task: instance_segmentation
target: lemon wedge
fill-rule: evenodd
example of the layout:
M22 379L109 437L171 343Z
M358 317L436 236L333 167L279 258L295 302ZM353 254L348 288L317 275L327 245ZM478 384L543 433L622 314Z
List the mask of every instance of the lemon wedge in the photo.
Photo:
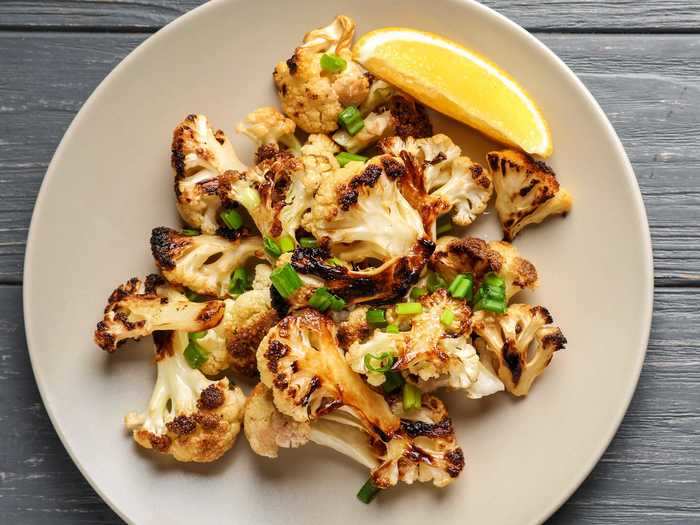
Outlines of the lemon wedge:
M546 157L552 153L552 142L549 128L540 110L521 86L503 70L482 56L452 41L430 33L404 28L383 28L364 34L353 47L354 58L370 72L411 95L424 104L472 127L500 142L518 147L529 153Z

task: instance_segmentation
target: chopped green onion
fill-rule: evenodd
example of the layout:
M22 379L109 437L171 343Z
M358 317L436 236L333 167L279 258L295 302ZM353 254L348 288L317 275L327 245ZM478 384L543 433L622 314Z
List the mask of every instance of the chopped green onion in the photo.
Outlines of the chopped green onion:
M409 383L405 383L403 387L403 406L404 410L408 410L417 409L421 407L422 394L420 390L415 386Z
M442 313L440 317L440 321L444 326L448 327L452 325L455 319L455 315L453 311L451 309L447 308L442 312Z
M387 323L385 315L385 311L380 309L371 309L366 312L366 319L369 324L379 327L386 326Z
M361 488L357 494L357 498L362 502L368 504L374 499L381 489L374 485L370 477Z
M500 314L505 313L507 309L504 301L489 298L485 298L475 303L475 310L480 310L489 311Z
M333 294L331 294L331 310L336 311L340 311L344 309L346 307L347 303L344 299Z
M365 162L368 160L368 157L347 152L342 152L334 156L342 168L350 162L356 161Z
M205 329L204 331L194 332L188 334L190 341L195 341L202 338L206 336L207 332Z
M327 311L331 306L332 301L331 298L331 294L329 293L327 288L323 287L322 288L318 288L310 298L308 302L309 306L310 306L321 312Z
M400 373L393 371L389 371L385 373L385 381L382 385L383 389L385 393L390 393L395 391L403 386L405 382L403 378Z
M391 353L387 352L384 352L377 356L370 354L366 354L364 357L364 364L366 369L371 372L380 373L384 373L389 371L394 363L395 359ZM372 363L373 360L379 363L379 366L374 366Z
M299 240L299 244L300 244L302 248L315 248L319 246L318 242L315 238L311 237L304 237Z
M220 217L225 226L230 229L235 230L240 229L243 224L243 220L240 214L234 209L228 208L230 209L226 209L220 213Z
M344 262L339 259L335 257L329 258L331 259L326 260L326 263L335 266L344 266Z
M339 56L333 53L324 53L320 59L320 64L322 69L329 72L333 73L337 73L343 71L347 66L346 60Z
M494 273L489 273L483 280L478 290L474 299L474 306L475 310L484 310L499 313L503 313L507 310L505 284L505 280Z
M292 295L296 290L300 288L303 284L302 280L292 266L288 262L286 264L276 269L271 273L270 278L274 287L281 296L286 299Z
M339 113L338 120L339 124L343 126L348 133L352 136L356 135L361 130L364 128L364 122L358 108L354 106L348 106Z
M427 294L427 290L424 288L418 287L414 287L413 289L412 287L410 294L410 298L414 300L419 298Z
M246 186L236 193L236 200L241 204L248 210L254 210L259 206L261 202L261 198L259 193L256 189Z
M398 325L394 324L389 324L386 328L385 330L387 333L396 334L400 333L400 330Z
M185 295L189 301L196 302L204 302L208 301L207 297L206 297L186 288L185 291Z
M396 305L395 310L398 315L416 315L422 313L423 309L422 305L420 303L412 302L406 303L400 303Z
M269 237L265 237L263 241L264 249L270 256L275 258L281 256L282 252L281 248L275 240Z
M429 292L432 293L441 288L446 288L447 284L443 278L439 274L435 273L430 273L428 277L426 285Z
M197 369L208 360L208 353L200 347L194 342L190 342L184 351L183 354L190 367L194 369Z
M245 268L241 267L236 269L232 274L229 283L228 290L231 295L239 295L243 293L251 288L251 281L250 276L248 272Z
M295 242L293 238L289 235L285 235L279 239L278 244L280 248L282 253L290 252L294 250L295 246Z
M459 274L452 282L447 290L453 298L472 300L473 282L473 278L471 274Z
M451 231L453 227L451 220L449 216L443 216L438 219L437 223L436 230L437 235L441 235L447 233Z
M183 229L182 232L183 235L188 236L197 236L201 234L199 230L193 229Z

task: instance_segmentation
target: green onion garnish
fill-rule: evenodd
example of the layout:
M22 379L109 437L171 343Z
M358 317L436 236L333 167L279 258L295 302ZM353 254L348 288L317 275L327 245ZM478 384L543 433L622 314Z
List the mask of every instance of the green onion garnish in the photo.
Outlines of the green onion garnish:
M293 238L289 235L285 235L280 238L278 244L280 248L282 253L290 252L294 250L295 246L295 242Z
M347 152L342 152L334 156L342 168L350 162L356 161L365 162L368 160L368 157Z
M198 369L201 365L207 361L208 357L208 353L200 347L194 342L190 342L184 351L183 354L190 367L194 369Z
M455 315L453 311L451 309L447 308L442 312L442 313L440 317L440 321L444 326L448 327L452 325L455 319Z
M400 329L398 325L394 324L389 324L386 328L385 330L387 333L396 334L400 333Z
M329 308L334 311L341 311L347 304L345 300L329 292L327 288L321 287L315 291L309 300L309 305L321 312L326 312Z
M225 210L220 213L220 217L225 226L230 229L235 230L240 229L243 224L243 220L240 214L234 209L229 208Z
M279 257L282 253L281 249L277 242L273 239L269 237L264 237L263 243L265 251L273 258Z
M335 257L333 257L325 261L328 264L335 266L344 266L343 261Z
M193 229L183 229L182 232L183 235L188 236L197 236L201 234L199 230Z
M354 106L349 106L342 110L338 117L339 124L343 126L350 135L354 136L361 130L364 128L364 122L358 108Z
M251 288L251 281L250 276L248 272L245 268L237 268L232 274L229 283L228 290L231 295L239 295L243 293Z
M405 383L403 387L403 397L402 401L404 410L408 410L417 409L421 407L421 403L422 395L421 391L415 386L409 383Z
M366 312L366 319L368 323L375 326L380 327L386 326L387 323L385 315L385 311L380 309L371 309Z
M347 304L347 303L344 299L333 294L331 294L331 310L336 311L340 311L344 309Z
M413 289L412 287L410 294L410 298L414 300L418 299L423 296L427 294L427 290L424 288L418 287L414 287Z
M288 262L286 264L276 269L271 273L270 278L274 287L281 296L286 299L292 295L296 290L300 288L303 284L302 280L292 266Z
M451 231L453 227L450 216L443 216L438 219L436 227L436 231L437 235L441 235L447 233Z
M468 274L460 274L453 280L448 289L448 291L454 298L472 300L473 282L472 274Z
M319 246L318 242L315 238L311 237L304 237L300 239L299 240L299 244L304 248L315 248Z
M195 292L189 289L185 289L184 293L188 300L194 302L204 302L208 301L207 297L206 297Z
M357 494L357 498L363 503L368 504L374 499L381 489L380 489L374 485L370 477L361 488Z
M322 69L329 72L334 73L340 72L344 70L347 66L347 61L335 54L331 53L324 53L320 59L320 64Z
M443 278L439 274L435 273L430 273L428 277L426 285L429 292L432 293L441 288L446 288L447 284Z
M371 372L380 373L384 373L389 371L394 363L395 359L393 355L388 352L384 352L379 355L367 354L364 357L364 364L366 369ZM378 363L378 366L373 365L373 361Z
M383 389L385 393L390 393L395 391L403 386L405 382L403 378L400 373L393 371L389 371L385 373L385 381L382 385Z
M396 305L395 310L398 315L416 315L422 313L423 309L421 303L411 302L406 303L400 303Z
M503 313L507 310L505 284L505 280L494 273L489 273L483 280L474 298L474 306L475 310L484 310L499 313Z
M204 331L194 332L188 334L190 341L195 341L200 339L206 336L207 332L205 329Z

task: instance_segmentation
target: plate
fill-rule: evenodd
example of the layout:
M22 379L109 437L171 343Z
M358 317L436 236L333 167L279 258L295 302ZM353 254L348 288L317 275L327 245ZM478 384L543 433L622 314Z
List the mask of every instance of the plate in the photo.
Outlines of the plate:
M317 0L298 3L296 9L279 2L212 1L165 27L130 54L103 82L80 111L58 148L42 185L33 216L26 254L24 300L26 331L34 371L47 411L69 454L98 493L129 523L210 523L229 516L238 523L308 524L331 520L337 525L378 522L388 516L404 525L427 523L439 513L441 523L529 524L542 522L577 488L604 451L626 411L642 365L650 327L653 277L649 231L638 186L621 144L596 102L572 72L548 49L518 26L476 2L433 0L428 11L423 1L366 0L335 2ZM122 415L145 406L155 379L147 344L129 345L111 358L94 346L90 337L108 294L119 282L154 270L148 244L150 229L160 225L177 225L169 163L169 144L173 127L189 112L202 112L232 137L235 124L251 109L275 102L271 73L275 63L288 56L306 31L329 22L339 12L355 17L360 33L380 26L409 26L445 35L487 55L517 78L539 103L553 130L555 153L550 162L576 200L570 216L524 230L515 243L540 271L542 287L524 299L548 306L570 343L522 401L499 395L476 403L454 394L446 396L468 464L462 476L446 490L405 486L389 491L368 507L354 499L368 472L339 455L312 445L283 453L277 462L254 456L243 436L222 461L211 465L182 465L137 448L122 427ZM438 119L435 128L452 136L472 158L482 161L492 144L447 119ZM498 231L493 213L480 219L470 233L496 239ZM232 140L243 159L252 160L252 150L240 136Z

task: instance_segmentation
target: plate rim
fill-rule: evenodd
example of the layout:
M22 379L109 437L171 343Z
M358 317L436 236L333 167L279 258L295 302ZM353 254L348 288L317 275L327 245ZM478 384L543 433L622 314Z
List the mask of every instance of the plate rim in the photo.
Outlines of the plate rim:
M468 5L482 14L506 25L555 64L574 84L592 110L595 117L605 128L607 137L616 154L623 162L624 179L634 194L635 219L642 231L644 256L643 267L646 301L640 350L635 363L634 376L618 412L608 423L608 429L595 453L583 463L579 473L572 477L550 504L543 506L539 515L532 523L541 524L554 514L577 490L596 466L616 435L636 391L648 348L653 315L654 297L654 275L653 254L649 222L638 181L623 145L613 126L595 98L575 73L548 47L536 37L514 21L497 11L474 0L450 0L455 3ZM33 251L35 243L35 219L48 191L50 181L56 178L55 167L60 161L69 138L81 120L90 110L101 93L115 76L140 54L165 34L175 30L195 17L224 3L237 3L242 0L211 0L182 14L149 36L126 55L100 82L86 100L64 133L54 153L43 178L33 207L23 263L22 296L25 339L34 377L42 402L53 427L69 457L92 488L107 505L126 523L134 523L127 513L118 507L93 479L70 445L58 423L58 418L52 409L46 384L35 362L36 358L33 351L31 311Z

